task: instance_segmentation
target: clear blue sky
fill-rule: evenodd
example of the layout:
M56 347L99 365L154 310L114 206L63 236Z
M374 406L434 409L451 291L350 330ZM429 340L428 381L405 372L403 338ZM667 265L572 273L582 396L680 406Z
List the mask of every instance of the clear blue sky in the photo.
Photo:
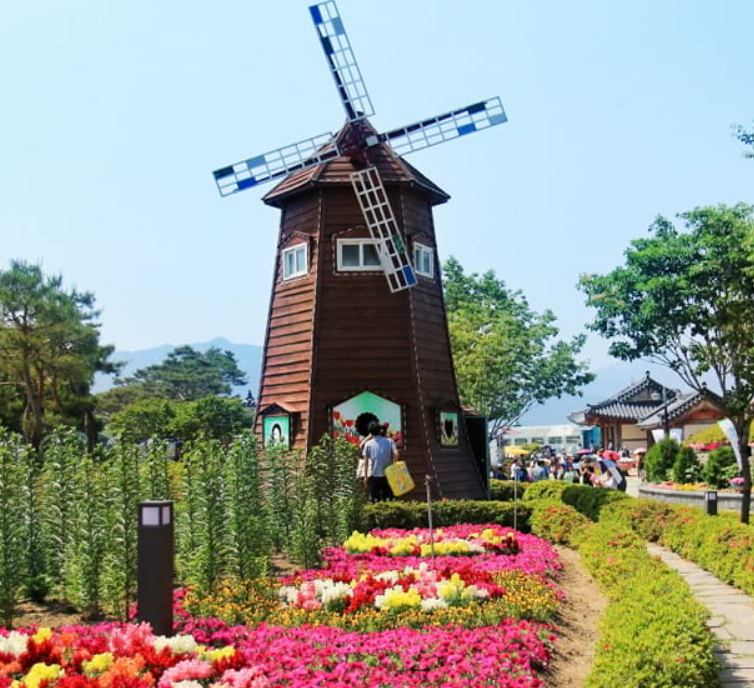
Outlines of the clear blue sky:
M166 0L4 2L0 11L0 136L0 267L14 257L42 263L47 272L62 272L67 284L93 291L102 310L103 340L125 350L206 340L218 336L253 345L263 343L279 215L260 201L268 186L220 199L211 170L342 125L345 118L303 0L202 2ZM580 273L608 271L619 264L630 239L642 236L657 213L672 215L698 205L754 201L754 162L742 159L742 146L732 137L731 124L751 125L754 115L754 1L653 0L516 2L493 0L340 0L338 5L376 110L372 123L383 131L499 94L510 118L508 124L411 155L410 161L453 196L435 212L441 258L455 255L468 271L494 270L513 288L522 289L535 309L552 308L566 336L581 332L590 315L575 285ZM605 342L592 337L585 353L596 367L607 362Z

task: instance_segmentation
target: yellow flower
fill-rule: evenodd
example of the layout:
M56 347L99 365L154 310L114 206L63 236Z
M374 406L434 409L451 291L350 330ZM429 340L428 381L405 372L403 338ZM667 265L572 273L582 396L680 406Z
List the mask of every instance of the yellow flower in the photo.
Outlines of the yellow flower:
M52 683L65 674L63 670L58 664L48 665L41 663L37 663L32 666L24 678L22 683L28 688L38 688L41 683L46 680Z
M92 677L100 674L109 669L113 662L114 658L112 653L107 652L94 655L91 659L82 663L83 670L86 675Z
M52 638L52 631L50 627L40 627L37 631L31 638L37 643L41 643L48 639Z
M227 646L222 648L212 649L203 651L200 656L210 662L214 662L223 659L233 657L236 652L235 648L231 646Z

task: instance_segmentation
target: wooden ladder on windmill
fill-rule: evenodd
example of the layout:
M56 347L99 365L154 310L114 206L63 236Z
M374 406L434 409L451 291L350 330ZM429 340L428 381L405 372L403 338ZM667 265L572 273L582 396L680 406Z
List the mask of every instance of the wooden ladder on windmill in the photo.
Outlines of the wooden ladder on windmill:
M405 244L402 239L387 194L375 166L350 174L351 181L369 231L373 239L379 242L379 250L381 265L387 279L390 290L394 293L413 286L418 282L406 250Z

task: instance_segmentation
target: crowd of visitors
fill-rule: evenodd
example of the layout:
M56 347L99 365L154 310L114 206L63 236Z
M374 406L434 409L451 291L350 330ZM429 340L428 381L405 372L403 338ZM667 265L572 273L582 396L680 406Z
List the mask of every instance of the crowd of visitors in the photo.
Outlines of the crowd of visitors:
M626 490L626 474L619 465L620 456L612 450L596 450L592 453L581 453L577 455L570 455L566 453L553 453L548 456L536 453L528 457L518 456L510 466L509 476L499 470L493 473L493 477L516 480L520 482L535 482L551 479L624 491Z

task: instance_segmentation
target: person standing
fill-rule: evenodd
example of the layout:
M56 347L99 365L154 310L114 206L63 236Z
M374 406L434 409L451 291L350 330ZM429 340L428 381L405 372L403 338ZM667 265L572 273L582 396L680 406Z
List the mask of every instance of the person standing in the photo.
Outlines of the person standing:
M387 437L385 428L376 421L372 421L367 428L372 437L363 443L364 468L364 481L367 487L370 502L384 501L392 496L384 470L392 463L398 460L398 452L392 440Z

